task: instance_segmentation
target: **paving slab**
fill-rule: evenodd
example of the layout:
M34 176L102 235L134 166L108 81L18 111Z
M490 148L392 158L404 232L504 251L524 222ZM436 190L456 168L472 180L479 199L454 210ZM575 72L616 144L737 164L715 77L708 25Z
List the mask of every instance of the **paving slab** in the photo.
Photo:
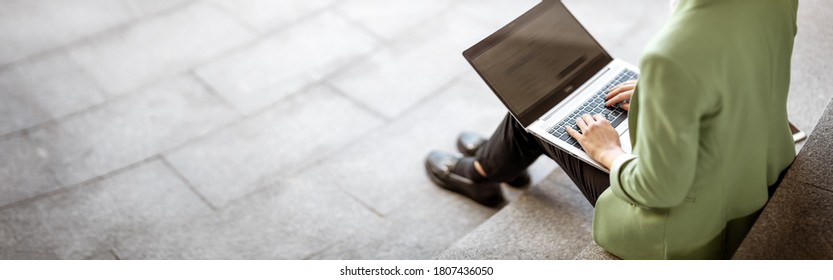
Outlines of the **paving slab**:
M55 260L60 259L54 253L44 252L30 252L26 251L4 250L0 250L0 260Z
M45 158L44 151L36 149L23 135L15 135L0 141L0 183L0 207L14 202L24 200L42 194L59 189L61 185L57 180L49 168L47 159Z
M642 51L649 41L661 28L671 13L668 0L618 1L588 0L564 0L565 5L594 37L613 57L622 59L639 67L640 60Z
M202 141L188 145L166 156L174 167L182 173L204 195L215 205L221 207L229 202L242 197L280 179L299 171L303 166L337 151L381 124L381 120L356 106L349 100L334 93L323 87L316 87L295 95L271 107L265 112L226 129Z
M423 192L433 187L425 174L423 162L425 156L432 149L454 151L456 135L461 131L468 130L490 135L506 113L499 101L488 92L488 88L476 75L472 73L409 113L379 129L373 131L352 146L312 168L316 173L339 186L380 213L386 214L408 201L417 193Z
M8 0L3 2L3 9L0 9L0 42L0 65L8 64L73 41L102 31L127 21L134 16L120 1L96 0L65 1L59 0L28 1L24 0Z
M487 26L490 30L495 31L509 23L542 1L540 0L516 0L512 1L498 0L465 0L457 3L456 10L461 14L474 18Z
M833 157L833 121L833 99L831 99L826 109L822 114L818 122L809 137L804 146L791 166L789 171L784 180L792 180L809 184L831 191L833 191Z
M0 111L3 117L0 121L0 135L14 131L27 128L50 120L60 118L104 102L106 96L89 76L63 52L57 52L44 57L40 57L17 64L7 69L0 71L0 99L7 101L0 104Z
M572 259L583 250L592 239L591 234L592 207L572 183L567 175L559 170L555 172L518 199L510 204L438 256L437 259Z
M20 95L12 91L7 91L3 88L3 92L0 92L0 97L3 101L0 105L0 136L9 134L24 128L31 126L35 124L44 122L49 120L48 113L39 108L38 104L30 97L25 95ZM7 80L7 73L1 74L0 79Z
M0 251L7 251L7 248L11 248L17 243L17 239L13 229L9 223L4 222L0 222Z
M189 221L190 217L211 212L210 208L193 193L190 189L159 161L152 161L101 181L82 186L22 205L0 211L0 223L11 225L17 237L17 242L11 249L15 251L28 252L54 253L56 257L63 259L81 259L96 255L114 248L127 236L153 234L155 228L170 224L181 224Z
M8 0L3 2L4 7L0 12L0 41L4 42L0 47L0 65L19 62L46 52L50 52L76 42L116 29L137 19L141 18L176 7L188 0L82 0L74 1L48 0L31 1L21 0Z
M426 0L420 1L398 0L348 0L342 1L334 8L340 13L361 24L378 35L386 39L392 39L404 31L432 18L432 17L457 2L453 0Z
M828 26L829 19L833 17L833 2L820 0L802 0L799 5L798 24L798 33L795 39L792 62L790 93L788 100L788 111L790 119L795 125L806 132L810 132L816 125L829 100L833 97L833 91L828 90L829 85L833 80L829 74L833 69L833 55L828 51L833 45L833 30Z
M375 39L368 33L354 26L339 16L329 12L325 12L314 17L308 18L285 30L263 39L256 44L237 51L198 69L197 74L242 112L248 113L267 106L318 81L333 72L341 68L357 58L371 51L376 45Z
M74 47L71 51L72 56L110 95L122 94L184 71L206 60L253 40L253 35L234 18L214 6L198 2L192 5L150 19L137 22L121 32L109 34L82 45Z
M424 191L413 194L411 199L392 212L376 222L363 227L353 235L346 238L313 257L315 259L430 259L444 250L452 243L465 235L498 210L484 207L470 200L462 200L455 195L431 185L423 187Z
M302 173L295 177L289 178L230 206L216 213L192 218L190 222L170 226L150 234L135 235L120 242L115 252L121 259L302 259L310 257L363 227L374 224L380 218L338 189L332 183L319 180L314 176Z
M269 0L209 0L233 14L247 25L261 33L266 33L284 27L309 14L328 8L336 0L283 0L279 1Z
M128 8L133 14L136 18L140 18L175 9L181 6L194 1L195 0L122 0Z
M372 54L368 59L351 66L328 81L339 89L385 116L392 118L397 116L438 90L460 74L473 71L462 55L463 51L492 32L479 23L463 16L457 16L453 10L401 36L387 47Z
M236 116L232 110L213 96L202 86L189 77L177 77L145 90L128 95L102 106L81 113L51 125L40 127L29 134L38 149L45 150L44 155L62 185L72 185L99 176L140 161L177 146L212 130L228 122Z

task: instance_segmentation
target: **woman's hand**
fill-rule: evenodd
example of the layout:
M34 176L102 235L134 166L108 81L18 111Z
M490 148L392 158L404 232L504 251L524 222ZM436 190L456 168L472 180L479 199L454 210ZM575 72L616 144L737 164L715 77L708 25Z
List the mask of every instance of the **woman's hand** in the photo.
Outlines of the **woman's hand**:
M611 89L609 93L605 97L606 102L605 106L612 107L617 104L622 103L620 107L624 110L629 110L630 103L627 103L631 98L634 92L637 82L637 80L629 80Z
M619 155L624 154L621 145L618 134L606 118L599 114L592 116L585 114L576 120L578 126L581 132L576 131L570 127L566 128L569 135L576 139L591 158L600 163L607 168L610 169L613 162Z

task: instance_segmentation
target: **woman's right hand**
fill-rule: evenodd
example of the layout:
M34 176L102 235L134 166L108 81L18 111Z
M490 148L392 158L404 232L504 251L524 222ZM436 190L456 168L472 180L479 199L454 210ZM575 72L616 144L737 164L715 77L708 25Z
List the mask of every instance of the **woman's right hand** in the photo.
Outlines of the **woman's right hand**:
M629 110L630 104L629 102L636 86L638 80L630 80L623 83L612 88L605 98L606 102L605 106L612 107L620 103L622 104L619 107L626 111Z

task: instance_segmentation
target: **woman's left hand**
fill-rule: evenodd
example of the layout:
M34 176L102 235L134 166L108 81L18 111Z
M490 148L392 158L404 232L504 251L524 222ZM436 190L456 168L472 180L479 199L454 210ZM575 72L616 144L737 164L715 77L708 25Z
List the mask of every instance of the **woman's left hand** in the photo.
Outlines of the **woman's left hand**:
M576 120L577 125L581 132L575 130L570 127L566 128L569 135L576 139L589 156L603 165L607 168L610 169L614 159L620 155L625 154L622 149L618 134L606 118L599 114L592 116L585 114Z

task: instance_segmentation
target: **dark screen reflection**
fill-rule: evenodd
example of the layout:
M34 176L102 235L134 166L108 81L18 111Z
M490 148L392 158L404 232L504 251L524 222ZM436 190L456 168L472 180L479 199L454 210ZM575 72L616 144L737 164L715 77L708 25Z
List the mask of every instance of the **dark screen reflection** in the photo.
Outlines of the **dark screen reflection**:
M570 79L583 68L599 56L605 55L603 50L563 5L547 5L546 9L542 11L533 19L518 27L503 40L480 54L472 61L484 77L502 97L513 112L519 114L527 109L564 82Z

